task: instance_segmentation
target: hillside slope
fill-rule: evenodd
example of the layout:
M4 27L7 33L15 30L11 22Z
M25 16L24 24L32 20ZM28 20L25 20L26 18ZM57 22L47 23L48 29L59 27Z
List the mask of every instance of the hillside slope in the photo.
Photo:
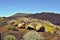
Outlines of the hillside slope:
M51 13L47 12L41 12L43 13L39 13L28 15L25 17L31 17L44 20L47 20L55 24L60 25L60 14Z
M30 14L28 13L17 13L11 16L9 17L17 17L26 16Z

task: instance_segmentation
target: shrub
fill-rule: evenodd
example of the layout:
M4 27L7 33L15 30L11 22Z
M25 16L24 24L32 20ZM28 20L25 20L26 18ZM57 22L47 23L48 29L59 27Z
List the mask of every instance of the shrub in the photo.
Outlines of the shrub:
M12 35L8 35L4 37L4 40L16 40L16 38Z
M45 32L55 33L54 32L56 31L53 29L54 28L47 24L43 25L45 26Z
M2 22L4 19L5 18L0 18L0 22Z
M40 34L37 33L39 32L31 31L27 33L23 36L24 40L44 40L44 37Z
M33 25L36 29L36 27L38 24L39 23L33 22Z
M8 30L12 30L14 27L10 25L7 26Z

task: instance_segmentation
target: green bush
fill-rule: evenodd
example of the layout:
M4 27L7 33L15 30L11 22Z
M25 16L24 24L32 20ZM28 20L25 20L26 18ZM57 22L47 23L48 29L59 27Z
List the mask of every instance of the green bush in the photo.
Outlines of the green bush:
M40 34L37 33L39 32L31 31L27 33L23 36L24 40L44 40L44 37Z
M38 24L39 23L33 22L33 25L36 29L36 27Z
M8 35L4 37L4 40L16 40L16 38L12 35Z
M10 25L7 26L8 30L12 30L14 27Z

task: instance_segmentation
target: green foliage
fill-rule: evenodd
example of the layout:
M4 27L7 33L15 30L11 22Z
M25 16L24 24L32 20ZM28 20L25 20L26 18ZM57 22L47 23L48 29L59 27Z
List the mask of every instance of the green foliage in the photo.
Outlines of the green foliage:
M12 30L14 27L10 25L7 26L8 30Z
M8 35L4 37L4 40L16 40L16 38L12 35Z
M47 24L43 25L45 26L45 31L47 32L54 33L56 31L53 29L54 28Z
M4 20L4 18L0 18L0 22Z
M31 31L27 33L23 36L24 40L44 40L44 37L40 34L37 33L39 32Z
M38 24L39 23L33 22L33 26L36 27Z

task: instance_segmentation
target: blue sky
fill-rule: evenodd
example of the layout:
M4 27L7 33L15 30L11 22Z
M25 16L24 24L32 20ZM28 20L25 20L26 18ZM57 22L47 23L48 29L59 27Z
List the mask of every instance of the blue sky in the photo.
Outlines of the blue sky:
M60 0L0 0L0 17L6 16L10 16L18 12L25 13L31 13L44 12L55 12L60 13Z

